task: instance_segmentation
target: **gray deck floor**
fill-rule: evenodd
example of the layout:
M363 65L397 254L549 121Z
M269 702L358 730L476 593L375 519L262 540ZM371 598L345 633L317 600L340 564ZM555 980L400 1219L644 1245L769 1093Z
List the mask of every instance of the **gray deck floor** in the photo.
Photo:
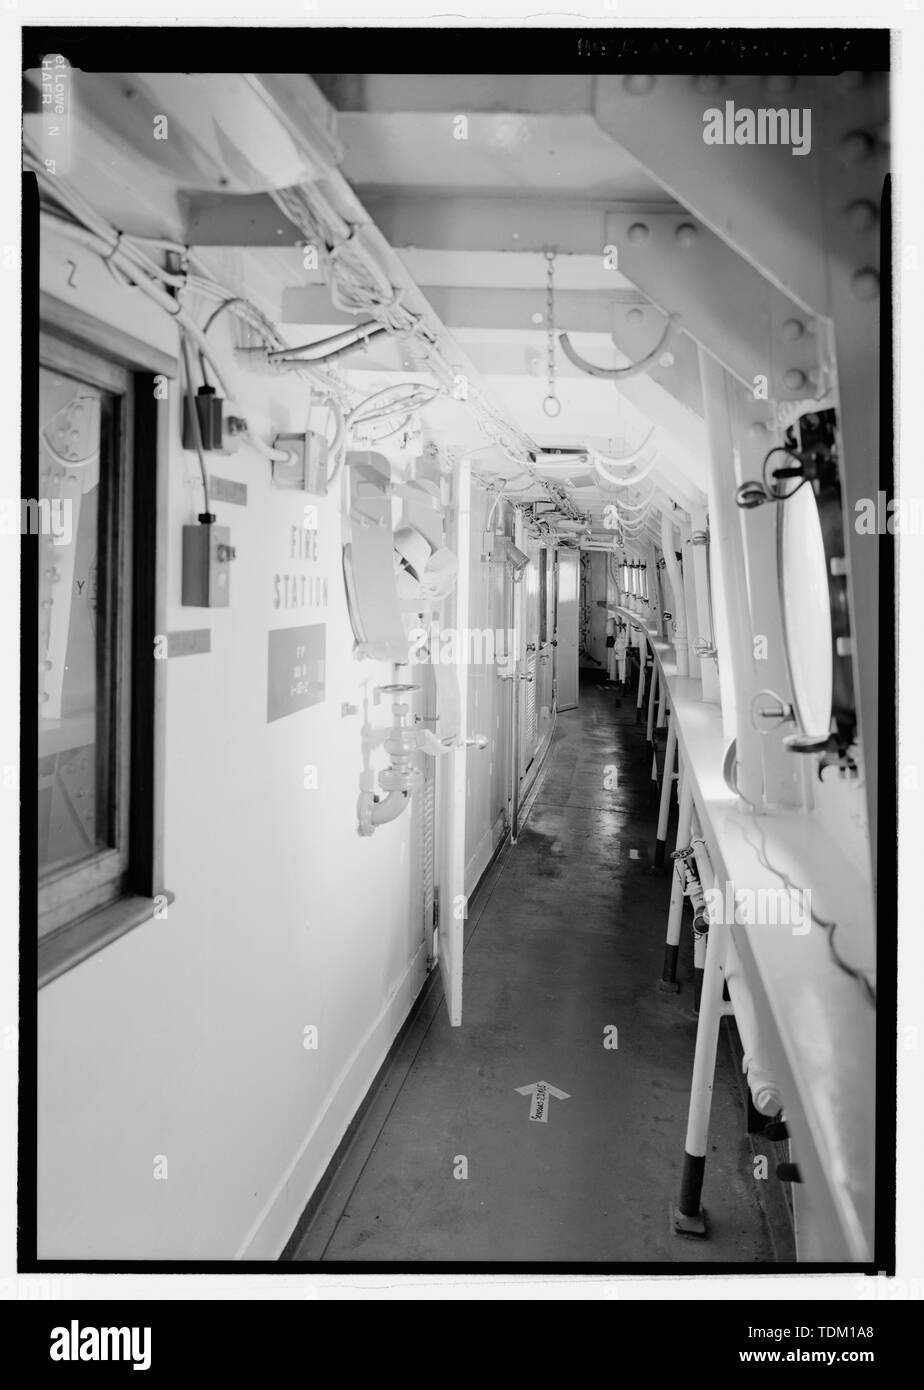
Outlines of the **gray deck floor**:
M727 1048L720 1047L704 1195L712 1236L705 1242L678 1239L669 1232L668 1207L678 1192L695 1033L688 917L681 954L682 993L656 992L670 887L668 874L650 874L656 819L643 731L635 723L634 700L619 705L593 680L582 685L580 709L560 715L546 769L519 843L504 853L473 905L464 971L463 1026L450 1029L442 1000L436 997L411 1029L398 1060L363 1120L344 1162L297 1248L294 1259L368 1261L734 1262L752 1265L772 1261L770 1239L757 1197L740 1097ZM568 1100L551 1100L547 1123L529 1120L531 1100L516 1088L541 1080L569 1094ZM618 766L618 790L605 790L603 768ZM616 1049L604 1047L605 1029L618 1029Z

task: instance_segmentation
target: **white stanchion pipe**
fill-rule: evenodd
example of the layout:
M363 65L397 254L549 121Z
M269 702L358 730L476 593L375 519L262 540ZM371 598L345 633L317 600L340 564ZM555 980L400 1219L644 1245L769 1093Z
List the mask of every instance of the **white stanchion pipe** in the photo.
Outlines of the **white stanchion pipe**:
M777 1114L783 1107L782 1096L769 1063L750 989L745 979L733 939L729 933L726 961L726 980L744 1053L742 1064L755 1107L762 1115L769 1116Z
M678 952L681 932L684 897L684 871L681 861L673 860L674 869L673 873L665 942L665 954L662 975L662 985L675 985ZM684 779L679 809L675 851L686 847L690 840L692 813L692 796L689 774Z
M655 864L659 867L663 865L670 807L670 797L673 784L673 771L677 747L676 714L669 721L664 765L660 793L659 815L657 829L657 838L655 850Z
M701 1204L719 1029L721 1017L732 1008L723 1004L723 991L728 930L722 920L710 924L708 936L692 1076L680 1197L673 1211L673 1229L679 1233L705 1235L705 1220Z
M665 571L671 592L671 611L673 615L674 629L673 641L678 675L685 676L689 673L685 598L680 567L677 561L674 539L674 524L672 518L666 513L661 514L661 541L665 564Z
M648 705L646 733L646 740L650 744L653 738L655 706L660 675L657 661L653 653Z
M637 704L638 718L643 707L646 683L646 665L648 645L646 637L639 630L637 647L639 654L639 676L637 696Z
M732 386L726 370L700 348L700 364L706 428L709 445L709 513L712 536L711 553L716 565L713 593L719 653L719 673L725 734L736 738L737 784L744 798L754 806L762 805L763 794L760 737L749 717L751 696L758 687L754 666L753 641L743 549L740 512L735 501L736 479L729 399Z
M679 521L679 528L683 561L680 572L684 603L685 627L687 638L687 674L694 679L700 679L700 661L694 649L694 636L697 625L697 614L695 590L695 572L691 541L692 530L689 515L683 512Z
M714 644L718 641L715 630L715 618L709 603L711 583L708 571L709 561L709 547L705 544L695 544L691 541L697 620L695 628L688 630L688 640L692 641L701 638ZM720 693L717 661L715 657L700 658L700 674L702 685L702 696L705 701L720 702ZM691 513L692 529L700 538L708 535L708 519L705 507L695 507Z

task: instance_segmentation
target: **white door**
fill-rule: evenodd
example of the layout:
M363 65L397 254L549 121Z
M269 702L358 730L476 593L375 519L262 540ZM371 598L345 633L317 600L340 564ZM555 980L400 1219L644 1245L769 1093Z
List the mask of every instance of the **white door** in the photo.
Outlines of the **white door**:
M558 560L558 598L556 668L557 708L561 710L576 708L578 704L579 595L580 577L580 552L576 549L559 549Z

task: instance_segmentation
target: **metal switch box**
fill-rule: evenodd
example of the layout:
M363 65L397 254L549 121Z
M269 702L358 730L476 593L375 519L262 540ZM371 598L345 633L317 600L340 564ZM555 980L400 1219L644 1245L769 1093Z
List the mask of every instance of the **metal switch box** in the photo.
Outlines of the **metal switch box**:
M181 601L183 606L204 607L224 607L230 604L230 562L235 556L235 549L230 543L230 528L212 523L197 523L183 526L182 590Z

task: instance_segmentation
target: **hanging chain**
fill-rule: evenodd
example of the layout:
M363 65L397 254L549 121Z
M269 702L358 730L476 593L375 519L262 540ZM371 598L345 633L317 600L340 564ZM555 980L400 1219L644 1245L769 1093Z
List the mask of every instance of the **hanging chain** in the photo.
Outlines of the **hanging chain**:
M561 411L561 403L556 394L555 335L554 274L555 250L546 250L545 255L547 265L546 306L547 344L547 371L548 393L543 402L544 413L551 418L557 417Z

